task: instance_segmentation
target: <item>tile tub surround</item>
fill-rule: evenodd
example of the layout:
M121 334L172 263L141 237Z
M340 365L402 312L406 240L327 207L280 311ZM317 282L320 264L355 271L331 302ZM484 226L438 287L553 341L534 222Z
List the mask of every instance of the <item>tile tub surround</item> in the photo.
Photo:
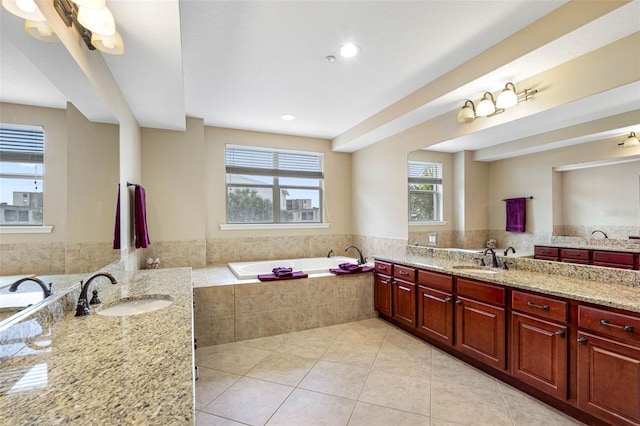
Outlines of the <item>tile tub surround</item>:
M214 266L193 271L195 300L194 333L198 340L199 346L207 346L268 336L326 326L376 317L373 307L373 273L337 276L330 274L319 274L306 279L265 282L254 280L237 280L226 266Z
M126 273L117 277L120 284L112 285L99 279L94 281L101 289L105 307L121 298L149 294L168 294L176 299L171 305L161 310L127 317L107 317L97 314L98 307L91 316L75 317L75 311L67 312L64 318L51 326L39 325L43 329L38 336L12 336L12 342L25 342L25 346L12 356L0 361L0 410L4 424L144 424L181 425L194 423L192 303L191 268L177 268ZM23 386L29 378L39 378L27 386Z

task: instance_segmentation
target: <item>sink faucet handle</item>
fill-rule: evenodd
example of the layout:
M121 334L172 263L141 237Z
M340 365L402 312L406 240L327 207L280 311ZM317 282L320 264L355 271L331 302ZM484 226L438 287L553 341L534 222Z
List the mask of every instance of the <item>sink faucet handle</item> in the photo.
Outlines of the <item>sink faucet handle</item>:
M95 304L101 304L103 303L98 293L101 291L101 288L97 288L92 291L93 296L89 303L90 305Z
M86 299L79 299L75 316L84 316L89 315L91 314L91 310L88 304L87 303Z
M473 259L476 260L478 262L478 266L486 266L484 260L485 259L481 257L477 257Z
M508 261L504 260L502 264L502 269L505 270L509 270L508 264L509 265L513 266L515 265L513 261Z

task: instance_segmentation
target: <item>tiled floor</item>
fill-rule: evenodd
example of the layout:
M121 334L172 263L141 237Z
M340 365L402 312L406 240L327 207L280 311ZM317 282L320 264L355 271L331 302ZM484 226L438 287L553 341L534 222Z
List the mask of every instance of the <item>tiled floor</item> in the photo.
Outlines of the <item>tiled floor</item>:
M340 325L203 348L196 350L196 361L200 371L200 379L196 383L197 426L214 425L284 425L288 426L337 425L395 426L414 425L438 426L459 425L576 425L580 423L377 318Z

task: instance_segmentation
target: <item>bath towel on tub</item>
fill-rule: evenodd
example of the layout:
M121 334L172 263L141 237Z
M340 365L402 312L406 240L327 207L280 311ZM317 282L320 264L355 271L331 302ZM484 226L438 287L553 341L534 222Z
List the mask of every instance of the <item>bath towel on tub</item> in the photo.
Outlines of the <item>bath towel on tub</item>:
M511 232L525 232L526 214L526 198L522 197L516 198L506 199L506 231Z
M340 267L336 268L329 269L330 272L336 275L341 275L354 274L368 272L373 271L374 267L360 265L349 263L345 263L338 265Z
M280 277L291 275L293 274L293 269L289 267L277 267L272 270L273 275Z
M301 271L291 272L286 274L280 275L276 275L275 273L269 274L261 274L257 276L260 281L268 281L285 280L294 279L307 278L309 275Z

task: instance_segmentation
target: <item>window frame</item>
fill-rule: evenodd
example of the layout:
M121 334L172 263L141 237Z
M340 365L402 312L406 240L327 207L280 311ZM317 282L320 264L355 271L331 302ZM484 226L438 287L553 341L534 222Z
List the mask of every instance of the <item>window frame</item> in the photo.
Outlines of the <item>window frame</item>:
M409 160L407 164L408 198L407 202L408 210L408 220L409 224L438 224L443 223L443 207L444 203L443 184L443 162ZM412 194L425 193L436 195L433 210L434 215L434 219L412 219ZM436 177L416 176L417 169L421 167L422 173L430 166L436 166ZM431 190L422 190L412 189L412 185L437 185L439 190L435 191Z
M225 223L220 225L221 229L274 228L285 227L304 227L319 228L329 226L324 221L324 153L315 151L305 151L227 144L225 148ZM229 195L232 188L252 188L269 189L272 197L272 220L268 222L246 222L230 221L229 214ZM317 191L318 199L318 221L305 220L293 221L282 220L283 213L287 211L281 196L283 190L304 190ZM258 177L264 177L270 179L272 183L231 182L231 176ZM286 183L280 181L284 178L310 179L317 180L317 185L310 185ZM242 154L250 155L253 153L257 155L271 154L271 160L267 163L257 159L253 165L251 160L243 159ZM300 165L293 160L297 157L302 159ZM239 159L231 158L238 152ZM303 162L305 156L311 162ZM283 167L279 167L280 163L284 163ZM291 169L297 165L299 169Z

